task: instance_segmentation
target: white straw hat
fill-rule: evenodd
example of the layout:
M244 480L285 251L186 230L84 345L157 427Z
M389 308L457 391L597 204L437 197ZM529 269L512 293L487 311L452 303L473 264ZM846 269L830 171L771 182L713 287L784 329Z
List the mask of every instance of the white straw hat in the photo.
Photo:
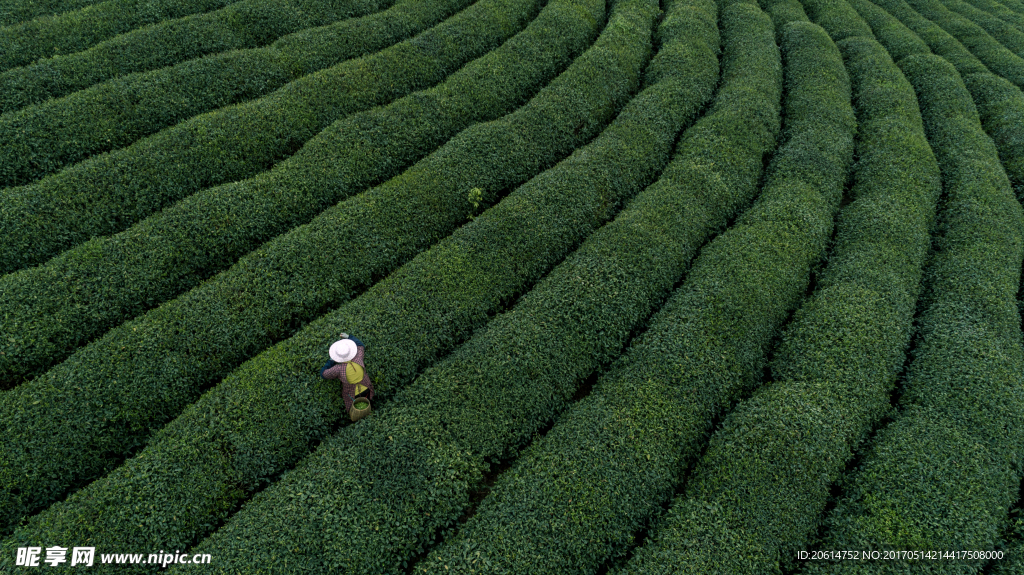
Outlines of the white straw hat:
M350 361L355 358L357 351L357 345L352 339L343 339L333 343L329 350L329 355L332 360L339 363Z

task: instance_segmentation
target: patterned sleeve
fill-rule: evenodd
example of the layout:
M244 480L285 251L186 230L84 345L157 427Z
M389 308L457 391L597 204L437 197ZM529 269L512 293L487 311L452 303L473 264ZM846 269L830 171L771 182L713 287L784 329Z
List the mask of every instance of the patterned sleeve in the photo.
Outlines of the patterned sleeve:
M321 377L325 377L326 379L325 372L325 371L337 364L334 361L329 359L321 369L320 372Z
M344 364L340 363L337 363L323 371L321 375L326 379L337 379L342 380L343 375L345 370Z

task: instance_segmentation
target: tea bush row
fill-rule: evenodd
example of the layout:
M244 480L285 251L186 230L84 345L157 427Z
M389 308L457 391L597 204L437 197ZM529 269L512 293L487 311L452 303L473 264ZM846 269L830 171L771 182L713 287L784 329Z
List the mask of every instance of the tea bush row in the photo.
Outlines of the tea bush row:
M53 99L0 116L0 138L8 143L0 155L0 186L20 186L95 155L123 148L142 138L201 113L266 94L306 74L337 64L339 60L375 52L427 28L470 4L471 0L436 0L432 2L420 2L409 18L390 22L384 17L385 26L361 30L363 23L350 20L328 28L325 34L315 34L298 52L308 54L300 58L271 49L256 51L235 51L144 74L121 77L58 99ZM43 82L70 80L74 89L85 88L100 80L121 75L122 70L111 70L111 64L81 55L68 57L91 76L79 84L72 70L58 68L51 62L41 62ZM45 99L49 90L27 85L23 67L0 76L0 93L9 94L7 100ZM138 33L138 40L105 47L134 65L141 65L145 57L132 47L138 42L162 54L171 54L154 40L148 28ZM318 22L338 19L341 11L322 8L319 15L306 11L304 22L293 22L291 28L302 29ZM258 28L251 21L257 15L232 12L233 5L221 10L230 12L215 23L220 27L249 17L243 29ZM338 32L352 34L354 30L363 37L355 46L338 41ZM339 57L322 59L318 45L329 43ZM165 40L185 50L186 44L179 37ZM266 15L271 22L280 23L288 21L284 16ZM380 3L367 0L364 13ZM168 23L169 30L180 31L185 27ZM273 10L260 0L258 10ZM24 209L31 215L39 208L32 205ZM315 67L308 69L302 59L311 60ZM22 234L39 230L14 228ZM214 36L208 32L201 37L213 41ZM198 57L203 53L194 53L187 57ZM36 250L36 258L45 257Z
M233 0L110 0L103 2L94 3L76 10L49 17L39 18L0 28L0 71L29 64L40 58L48 58L60 53L68 54L80 51L114 36L146 25L219 9L231 4ZM52 2L31 2L39 8Z
M320 5L302 0L243 0L216 11L160 23L117 36L81 52L55 56L0 74L0 115L81 90L111 79L165 67L206 55L237 49L263 46L282 36L315 27L327 29L307 31L303 36L318 44L317 49L322 50L340 37L329 24L383 10L394 4L394 0L333 0ZM116 94L134 104L141 99L131 88L141 81L153 83L167 75L143 75L108 83L102 90L76 95L79 106L89 103L96 107L100 102L117 107ZM222 58L191 63L189 76L180 75L175 79L191 88L189 93L209 98L205 93L216 76L195 65L205 63L208 67ZM168 109L161 118L170 125L169 119L189 117L169 107L185 96L165 97L162 105ZM264 82L259 68L251 64L248 70L250 90ZM65 105L54 108L51 103L45 110L64 111L69 119L79 121L78 111ZM287 77L293 70L283 74L279 70L266 78L279 82L266 92L280 86L279 76ZM123 146L123 138L110 138L121 143L95 149L91 154ZM161 89L175 87L176 83L168 82ZM307 67L297 64L294 71L301 71ZM243 54L229 54L236 60ZM225 100L222 106L232 102Z
M880 0L901 16L899 20L867 0L848 0L869 23L883 45L896 61L913 54L927 54L929 45L938 54L955 66L970 91L985 131L994 141L1004 168L1018 199L1024 199L1024 105L1024 95L1019 88L1005 79L993 74L954 38L934 24L926 20L899 0ZM913 30L905 25L913 26Z
M1004 552L1004 559L993 561L991 567L987 570L993 575L1019 575L1024 573L1024 523L1019 514L1019 505L1016 516L1011 521L1006 530L1007 532L997 549Z
M868 22L881 42L897 61L912 54L928 54L930 46L939 55L949 61L965 81L981 116L981 125L994 142L1018 200L1024 200L1024 118L1021 111L1024 107L1024 96L1019 88L1007 80L990 73L983 63L954 38L906 5L902 0L875 0L884 4L892 12L899 15L899 19L867 0L848 0Z
M615 212L619 203L652 180L668 159L675 134L685 119L684 109L692 116L713 88L715 65L712 53L698 71L703 80L697 92L691 91L693 78L669 78L667 74L632 101L609 128L591 144L573 154L571 158L527 183L452 237L414 260L436 270L429 275L449 285L442 291L429 290L433 299L446 292L471 301L491 292L495 283L500 294L520 283L522 274L533 280ZM260 539L244 543L229 535L231 549L222 553L222 571L237 568L237 553L256 553L260 562L279 554L278 547L287 545L287 565L312 572L394 572L410 555L411 549L429 538L436 525L447 518L439 512L410 516L396 530L376 519L377 506L369 501L357 528L339 514L311 512L335 525L329 532L318 534L319 546L288 545L293 532L290 525L275 526L274 542L265 550ZM652 22L658 6L655 2L619 1L610 28L629 29L631 37ZM493 399L493 390L470 384L471 372L489 382L497 364L481 361L480 349L474 349L473 370L460 372L457 386L466 385ZM436 408L452 399L446 386L412 411L443 416L449 410ZM388 474L384 484L375 485L379 500L404 506L406 499L393 497L388 488L404 478ZM369 425L410 405L399 398L360 425ZM415 473L427 459L401 457L391 462ZM609 269L617 278L618 291L625 291L636 276ZM580 282L580 266L556 280L559 286ZM431 318L426 328L438 325L438 306L430 304L422 317ZM595 266L612 246L604 245L600 254L588 254L586 267ZM315 456L307 466L332 465L336 458ZM530 344L523 353L543 354L543 345ZM344 480L350 470L331 471L329 475ZM408 432L420 428L421 420L400 427ZM318 493L299 504L327 501ZM589 349L573 355L594 361ZM379 460L373 456L362 461L372 469ZM474 271L453 280L462 266ZM374 435L382 439L391 433L377 429ZM265 495L278 490L280 483L261 492ZM245 509L261 509L261 504L252 501ZM306 514L306 510L287 516L288 521ZM304 521L299 530L319 527ZM608 312L602 301L590 306ZM455 400L455 411L467 407ZM263 529L257 538L273 535ZM407 284L400 292L419 287ZM577 325L569 339L581 332ZM422 278L423 287L429 285L429 278ZM532 301L554 302L548 297ZM280 510L272 504L274 516ZM563 391L549 390L563 396Z
M0 26L6 27L39 17L54 16L66 12L77 10L89 5L98 3L104 0L2 0L0 4Z
M830 36L836 42L851 36L874 38L871 30L864 20L858 17L856 12L846 0L800 0L803 5L810 20L823 28Z
M562 39L530 49L542 62L519 64L517 69L527 73L523 81L497 79L488 66L505 65L522 56L522 47L515 44L456 73L442 87L409 97L402 103L337 121L278 167L255 178L203 190L112 237L95 239L68 251L41 266L0 277L0 309L5 316L0 324L12 331L0 357L0 381L8 387L34 375L108 329L191 288L263 242L308 221L325 208L394 174L476 120L492 120L513 109L550 79L592 40L598 28L592 18Z
M30 186L0 191L0 271L6 273L34 263L92 237L118 232L154 212L205 187L251 177L298 150L308 140L340 117L392 101L409 93L435 85L464 64L491 51L528 24L545 3L541 0L482 0L437 26L380 52L307 75L261 98L202 114L114 152L92 157ZM0 117L0 132L13 138L0 151L0 178L9 183L34 171L36 150L47 163L55 143L46 138L23 139L18 133L24 111ZM7 236L26 226L39 244L8 249ZM446 6L457 0L441 0ZM50 226L59 218L64 224Z
M941 0L944 5L951 11L969 20L977 25L990 35L993 39L1018 56L1024 57L1024 32L1007 22L978 8L963 0Z
M599 310L585 311L555 288L588 281L576 268L566 268L565 276L553 275L520 301L513 311L492 321L487 329L445 361L427 371L418 384L401 392L400 397L364 426L355 426L323 445L314 459L263 493L206 544L210 547L239 546L238 557L256 548L280 556L278 549L304 548L297 542L323 531L324 525L298 521L298 517L321 517L319 510L351 508L351 502L359 501L363 520L358 527L345 523L331 529L353 535L356 541L370 540L366 547L342 551L340 542L328 541L327 547L340 555L324 567L343 569L346 563L394 544L384 539L402 529L409 547L401 557L417 552L412 547L427 543L434 529L453 522L466 503L466 489L485 460L507 456L568 402L578 381L612 355L623 341L602 351L599 337L610 330L592 326L589 321L610 321L601 297L596 298ZM595 289L623 289L638 276L612 268L597 277L619 276L617 282L595 282ZM343 485L363 485L384 502L403 502L400 509L383 509L358 493L339 489ZM312 497L287 511L279 504L321 482L321 478L329 478L329 485L318 486ZM275 526L275 541L258 539L245 544L236 542L247 538L257 524ZM588 359L589 367L576 373L575 363L560 360L567 354ZM615 243L593 250L607 258ZM601 269L600 258L589 259L589 266ZM600 166L611 162L604 157L597 156ZM587 158L587 148L573 157ZM590 339L596 344L573 347ZM369 530L377 524L380 534ZM770 32L764 36L771 46ZM305 560L291 555L288 560Z
M464 171L467 178L484 178L491 173L496 174L488 182L521 181L526 178L520 173L527 168L515 165L495 173L494 159L486 155L495 149L477 149L475 143L491 143L482 136L473 141L464 141L455 153L424 163L417 174L372 191L359 200L343 204L332 211L334 219L327 215L316 225L300 227L276 240L275 248L265 247L240 263L234 271L206 283L200 290L192 292L127 324L119 326L37 379L5 393L2 399L7 413L18 412L17 416L5 416L5 422L49 419L51 425L59 425L46 410L72 407L53 403L53 398L69 392L85 394L81 398L93 396L114 398L107 401L136 401L131 394L125 395L122 388L142 390L156 385L175 389L189 397L198 395L196 389L221 377L248 357L269 345L276 339L285 337L310 318L361 290L375 278L383 275L416 253L415 247L433 240L423 232L430 231L429 224L443 225L440 230L433 229L433 238L444 235L466 218L465 190L446 191L445 182L453 174L444 170ZM408 115L391 117L386 108L366 118L362 125L342 124L355 133L336 134L322 141L325 145L312 148L293 174L282 174L277 180L268 177L261 187L245 182L219 190L202 202L204 195L196 204L197 213L183 212L180 217L165 222L164 233L169 233L179 226L171 238L171 247L152 268L140 269L145 257L126 262L138 272L138 282L143 288L147 280L155 280L175 270L167 265L185 261L182 256L209 258L206 254L189 253L190 248L204 248L209 246L189 244L185 240L199 237L218 238L218 234L206 229L188 227L189 219L197 216L205 206L217 217L215 228L224 231L228 242L219 249L229 252L235 241L245 247L247 239L247 226L237 226L231 234L226 234L228 223L247 223L258 230L271 213L280 225L282 215L287 219L288 214L279 211L287 206L286 197L299 203L306 200L315 204L324 202L335 191L342 197L359 190L344 186L348 160L353 157L368 163L360 165L364 173L353 175L372 180L383 171L397 171L401 163L411 162L428 150L403 148L404 141L388 142L379 134L368 147L362 147L362 138L375 134L375 128L402 127L402 122L426 124L415 114L443 108L444 98L438 98L420 111L413 100L403 111ZM559 1L544 21L522 40L512 45L516 50L498 50L495 56L483 58L478 65L472 65L454 88L467 90L470 98L480 90L492 89L496 95L509 95L510 101L495 101L488 109L480 108L484 115L498 115L532 93L558 72L560 64L566 64L567 54L555 54L560 45L568 52L574 43L576 51L583 48L602 26L603 15L588 6L565 5ZM364 243L355 228L348 224L350 236L339 238L335 227L339 218L363 220L359 225L379 225L387 232L380 242L397 241L397 246L376 251L371 248L348 253L349 261L358 262L360 257L372 254L377 258L371 261L361 261L371 267L361 268L346 276L339 274L329 265L322 265L326 257L329 261L333 254L318 252L327 237L341 242L341 253L345 252L346 241L356 246ZM588 117L598 111L604 113L609 95L593 95L589 100L573 102L579 105L588 104L585 110L565 118L564 122L576 122L572 126L562 127L560 137L549 140L546 147L526 147L520 151L520 156L531 153L535 163L557 161L548 158L551 154L566 153L598 128L582 125L591 122L599 126L598 121ZM451 212L446 220L418 221L426 228L417 230L412 222L406 228L394 223L409 220L405 204L390 205L386 198L403 195L409 203L415 201L426 210L423 215L431 215L430 208L437 208L437 196L446 192L454 196L446 207ZM162 393L170 403L157 408L129 409L125 416L133 418L157 416L160 422L173 417L189 399L180 399L180 393ZM242 215L232 212L231 190L251 193L255 190L268 193L264 199L269 205L253 203L247 205L251 212ZM89 285L87 281L91 276L88 269L88 251L79 251L83 258L83 289L92 289L96 297L124 289L119 280L114 286L101 282ZM323 169L325 158L332 159L330 144L346 144L332 173L310 173L308 163L319 163ZM121 247L147 247L152 250L153 237L144 234L137 236L128 233L118 236L122 242ZM157 365L158 373L136 371L132 366L144 361L159 349L163 360ZM532 108L532 122L550 127L550 122L537 120L538 116L552 112L553 105L549 98L545 98ZM93 241L85 247L94 246L93 255L99 257L106 249L118 255L116 242ZM513 136L513 132L506 122L501 129L483 130L485 136L497 131L494 142ZM123 454L130 451L135 442L114 438L114 454ZM405 128L423 142L439 135L428 130L416 130L414 125ZM125 425L118 429L130 436L138 433L147 434L148 425ZM46 433L26 429L27 433L15 441L45 440ZM517 60L523 53L532 54L531 48L547 58L537 61ZM555 41L553 35L541 27L554 24L562 26L561 37ZM91 422L93 417L103 418L104 414L85 408L78 415ZM69 475L82 476L78 472L56 473L52 476L58 482L69 482ZM39 392L48 389L47 396L32 404L23 399ZM298 260L292 260L295 250L308 250L311 255ZM5 350L9 355L15 350L14 343L8 343ZM20 363L12 362L5 365L10 370L18 369ZM25 270L4 278L19 277L33 270ZM322 282L313 289L308 282L315 278ZM89 425L98 437L106 432ZM397 157L393 165L388 165L388 155ZM306 219L316 214L305 207ZM522 135L528 138L535 134L524 129ZM69 461L71 469L76 469L80 462ZM29 490L25 490L26 500L34 499ZM231 262L212 262L224 268ZM31 482L39 480L26 477L17 480ZM465 108L457 105L454 112L465 112ZM300 186L302 179L299 175L309 179L308 183ZM583 133L575 134L571 131L579 126ZM102 404L101 399L89 404L96 406ZM85 467L94 469L98 460ZM59 308L69 313L75 309ZM568 26L575 19L580 23ZM375 160L382 160L382 165L375 164ZM431 103L429 98L424 100L425 105ZM415 193L425 188L421 196ZM403 251L394 253L398 246ZM465 105L465 101L453 103ZM530 128L535 126L524 122Z
M683 433L688 410L666 399L659 373L650 372L655 356L672 367L675 384L683 371L711 386L708 370L696 368L704 360L711 360L715 368L742 371L741 366L724 365L735 322L722 319L710 338L730 341L705 353L706 341L684 327L647 348L637 343L599 378L593 392L560 415L547 435L536 440L499 479L460 531L413 568L414 573L471 572L483 563L487 573L594 573L608 558L624 553L635 533L667 497L680 474L665 469L664 460L679 451L666 446L667 436ZM705 241L757 196L764 157L775 147L783 73L770 20L752 4L734 4L721 10L726 59L723 82L712 110L682 137L675 157L658 182L641 193L613 223L595 233L573 257L520 303L512 313L548 323L534 338L550 347L534 364L562 364L560 358L599 355L576 364L567 374L562 367L549 377L578 382L603 366L661 303ZM740 311L727 305L712 286L743 265L723 269L699 256L691 278L679 291L704 289L706 306L727 312ZM652 332L663 335L665 325L694 319L680 313L649 321ZM658 291L624 289L632 275L641 275ZM518 411L535 411L528 387L517 392ZM587 277L585 285L556 286L554 277ZM789 79L792 97L800 97L803 78ZM503 409L502 419L522 420L513 404ZM566 310L567 302L578 302L586 311ZM653 300L636 312L640 296ZM529 383L548 389L547 377ZM750 262L734 244L735 258ZM603 310L626 309L620 318ZM504 396L495 379L493 394ZM591 271L574 271L587 262ZM521 328L509 321L506 332ZM500 428L486 434L500 438Z
M508 249L484 239L490 232L476 232L471 239L444 243L448 248L435 248L427 258L421 256L331 315L329 335L321 332L322 320L239 370L165 428L149 448L65 503L58 504L33 520L34 532L22 529L16 537L75 537L85 529L110 546L173 543L181 548L209 532L212 516L221 519L267 476L283 471L310 450L312 438L323 437L342 415L336 383L324 384L316 372L325 349L322 337L337 338L336 323L340 321L373 349L374 363L385 361L389 369L372 371L379 393L403 384L440 352L435 346L422 346L425 334L442 347L467 336L502 301L530 284L558 255L557 243L530 250L509 268L503 282L476 263L455 263L467 250ZM603 1L581 5L556 1L534 21L541 35L556 36L586 20L602 21ZM226 435L237 437L240 425L249 426L246 451L194 449L205 444L215 445ZM594 66L594 52L575 67L576 81L585 77L614 79L614 72ZM295 364L285 357L301 362L309 356L311 365L303 372L307 392L293 394ZM180 517L173 525L146 520L156 506ZM143 510L118 504L126 494L152 502ZM156 474L140 471L151 468L192 470L196 475L184 481L180 473ZM524 32L516 56L542 38L525 38ZM273 405L254 418L249 410L256 405ZM606 37L594 51L606 50L611 42ZM294 422L294 413L316 414ZM705 81L707 91L713 86L714 74ZM409 320L409 309L417 309L416 320ZM486 228L482 217L473 229ZM175 510L189 508L187 516ZM448 293L454 290L461 294L454 298ZM311 252L321 246L306 246ZM311 399L309 389L319 395Z
M357 471L346 464L354 459L331 451L352 446L364 472L356 481L374 489L373 502L368 497L361 511L365 520L335 516L338 522L318 549L298 543L316 534L325 524L294 522L300 516L322 517L320 509L341 509L351 494L335 491L339 485L332 480L300 503L296 514L282 513L276 502L291 497L300 470L264 491L206 545L223 547L220 541L230 541L223 570L237 568L240 555L255 552L261 561L286 548L287 561L309 571L394 572L465 504L463 477L455 478L436 488L418 489L430 472L431 461L448 448L444 445L466 440L469 470L483 465L481 460L528 440L531 431L551 417L573 392L569 389L628 339L628 325L641 320L658 298L648 298L671 287L674 274L664 272L685 262L658 266L647 283L646 265L660 260L657 236L643 225L642 211L649 214L657 209L645 201L641 210L634 201L617 220L591 238L512 309L438 366L429 369L414 386L419 391L399 391L399 396L376 415L322 445L319 451L299 467L346 485ZM520 253L543 253L557 236L574 243L614 212L610 208L645 184L668 159L675 129L681 127L671 110L681 109L676 94L692 80L658 74L659 81L636 97L603 134L564 162L523 186L464 230L474 229L481 243L509 244L507 247L463 250L472 265L495 270L491 277L515 277ZM695 110L700 99L708 97L714 78L714 57L705 46L707 65L710 68L703 97L684 106ZM637 12L657 5L621 1L617 6ZM271 531L250 531L255 523L275 525L273 541L263 540ZM245 544L234 535L245 530L255 539ZM366 448L353 436L379 438ZM437 261L457 257L457 252L436 253ZM635 262L615 250L642 255ZM601 327L627 324L616 333ZM358 430L363 425L377 426L361 436ZM507 394L498 391L506 385L516 388ZM378 444L395 442L378 452ZM625 306L620 315L607 312ZM449 499L443 493L456 489Z
M992 72L1005 78L1020 87L1024 87L1024 60L999 43L982 28L968 19L947 9L939 0L908 0L908 4L923 16L931 20L955 38Z
M764 0L760 2L760 6L771 18L775 31L776 43L781 45L784 32L785 24L794 21L810 21L801 3L797 0Z
M973 97L984 130L993 140L997 148L1001 162L1010 181L1018 200L1024 200L1024 94L1019 88L1003 78L987 73L965 75L963 81Z
M948 54L951 61L956 60L962 64L967 62L972 70L988 70L957 41L935 24L922 17L904 3L889 2L888 6L902 15L900 20L875 3L869 0L846 0L868 24L877 40L886 50L895 63L909 55L930 53L929 43ZM903 23L908 22L914 26L914 32ZM922 37L928 37L930 42L926 43Z
M935 253L925 273L926 292L922 298L918 335L894 422L880 431L861 465L843 480L843 495L826 521L828 537L820 544L827 549L994 549L1008 510L1017 498L1024 451L1024 350L1016 301L1024 249L1024 217L999 163L995 147L982 130L971 96L952 65L935 55L913 55L898 63L917 93L926 131L942 171L945 196L940 213L940 234L935 241ZM879 573L911 564L839 562L807 565L806 573ZM930 564L933 573L957 573L980 568L984 561L971 560Z
M1015 12L1019 14L1024 14L1024 3L1020 0L999 0L1001 4L1005 6Z
M731 412L711 439L708 448L661 529L662 553L687 566L688 573L720 573L738 550L732 543L742 540L743 552L759 558L755 573L776 573L791 565L816 531L833 485L851 459L857 446L890 410L890 394L903 367L908 345L941 184L939 168L925 136L915 92L884 49L871 38L853 36L837 43L851 77L858 118L856 182L850 193L852 200L840 213L835 241L813 297L798 310L773 358L773 383L765 385ZM689 539L703 542L698 550L680 544Z
M883 10L879 12L871 11L864 5L865 0L848 0L874 28L877 21L892 21L891 35L900 36L902 31L896 22L904 25L909 31L918 36L935 54L944 58L956 67L961 74L988 72L988 68L974 54L943 28L920 14L904 0L870 0ZM887 49L891 42L881 37L879 39ZM903 58L894 53L893 58L897 63Z
M1019 30L1024 31L1024 13L1019 13L1009 8L996 0L968 0L968 3L973 6L997 17L1005 22L1012 24Z
M649 323L648 331L577 406L500 479L493 492L494 504L484 502L469 523L485 517L493 532L470 542L496 555L512 556L528 542L523 554L538 554L537 548L548 544L544 537L558 537L595 539L593 549L608 555L622 555L638 531L670 495L701 448L714 416L745 390L755 386L772 340L791 310L802 299L813 266L825 253L852 157L855 120L849 101L849 87L838 52L821 29L801 21L786 25L782 43L786 64L786 142L774 155L762 195L732 227L702 250L687 279ZM530 533L529 523L557 521L556 534ZM676 560L639 566L640 571L683 567ZM446 557L476 552L453 543ZM514 520L514 531L501 525Z
M398 177L325 211L318 218L253 251L228 271L138 319L118 327L45 374L0 396L0 419L6 427L0 439L12 447L1 452L12 456L0 468L3 491L23 514L53 501L67 486L92 479L104 471L98 453L117 463L161 425L174 418L210 384L279 339L291 335L305 322L346 301L458 227L473 212L466 193L476 185L486 190L485 203L559 160L595 135L636 88L649 51L638 45L616 52L620 39L589 50L522 109L499 120L473 126ZM581 27L584 39L604 22L601 0L563 1L553 3L544 20L500 59L490 59L477 70L483 87L507 80L520 65L528 77L537 63L529 47L549 43L559 46L570 27ZM116 423L105 422L111 406L116 406ZM59 398L72 396L78 404L61 403ZM154 366L147 359L154 356L161 358ZM69 426L78 430L66 436Z

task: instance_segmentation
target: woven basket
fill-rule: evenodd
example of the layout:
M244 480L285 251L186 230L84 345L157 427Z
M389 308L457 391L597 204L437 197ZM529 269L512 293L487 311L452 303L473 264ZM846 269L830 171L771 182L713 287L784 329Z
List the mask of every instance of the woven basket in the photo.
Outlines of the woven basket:
M362 397L356 397L353 402L352 407L349 412L351 420L354 422L363 418L370 414L372 410L372 406L369 399ZM366 402L366 407L363 409L357 409L356 405L361 402Z

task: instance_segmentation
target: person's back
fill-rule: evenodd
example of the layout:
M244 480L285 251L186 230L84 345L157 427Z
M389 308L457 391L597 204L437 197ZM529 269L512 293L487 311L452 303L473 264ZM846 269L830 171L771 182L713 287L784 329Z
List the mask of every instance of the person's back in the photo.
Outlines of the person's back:
M342 339L333 343L329 350L330 359L319 372L324 379L339 379L342 384L342 393L346 408L353 422L369 412L369 401L373 399L374 393L372 382L366 372L364 360L365 347L359 339L341 333ZM357 399L368 402L365 410L359 410L353 411L353 406Z

